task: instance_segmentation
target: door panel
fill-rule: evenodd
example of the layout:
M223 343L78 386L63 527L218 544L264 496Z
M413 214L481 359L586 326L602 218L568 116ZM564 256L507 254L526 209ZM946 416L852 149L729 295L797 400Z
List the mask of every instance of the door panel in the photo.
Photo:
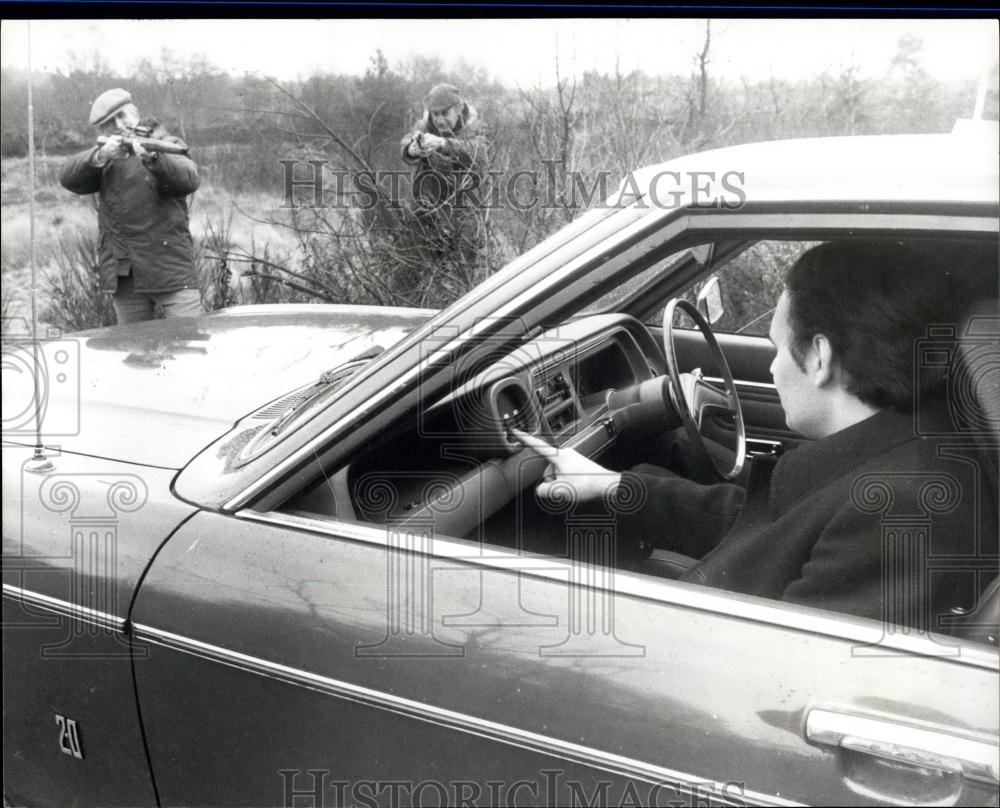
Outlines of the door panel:
M768 339L721 333L715 335L720 347L725 355L736 383L744 418L748 440L761 442L765 446L770 442L780 443L783 451L794 448L803 438L788 428L783 410L770 373L770 365L774 357L774 349ZM683 371L701 367L706 376L718 377L720 373L714 366L707 346L698 331L675 329L676 352ZM717 423L716 428L733 432L725 423Z
M878 625L845 618L848 640L827 633L841 620L688 585L568 563L560 558L522 557L458 540L430 540L433 524L421 535L287 515L238 518L202 512L184 526L158 556L139 593L133 614L137 636L150 643L150 659L136 663L137 689L158 790L164 803L275 803L291 772L302 772L301 789L323 776L333 783L435 780L451 788L460 780L486 790L490 782L543 784L553 770L591 792L608 782L605 803L622 804L629 781L638 789L631 803L649 804L649 785L661 780L689 793L697 781L720 802L876 804L900 786L900 770L870 758L854 759L805 737L806 716L816 707L944 727L950 733L996 738L998 697L995 653L965 650L962 658L933 655L930 641L918 642L922 654L857 657L858 647L881 638ZM910 766L904 781L910 797L989 803L992 790ZM564 790L552 802L565 804L573 798Z
M772 384L770 365L774 357L775 351L769 340L763 338L717 333L716 338L727 359L735 379L750 382ZM710 356L707 346L698 331L675 329L675 336L678 358L683 363L691 363L691 367L710 367Z
M385 805L617 805L630 788L645 805L653 784L539 752L527 740L512 737L506 743L477 734L460 733L429 716L407 715L396 710L350 700L334 685L317 691L322 684L283 680L272 675L234 674L232 668L193 654L154 645L156 679L174 678L189 687L181 713L174 698L150 700L144 715L154 728L152 754L158 758L157 779L164 804L326 806ZM656 791L660 805L689 803L680 791L664 781ZM197 733L190 730L191 716L199 716ZM594 794L603 794L609 799L591 802ZM570 798L573 793L587 795L584 800ZM310 798L318 787L323 797ZM157 686L148 676L146 688Z

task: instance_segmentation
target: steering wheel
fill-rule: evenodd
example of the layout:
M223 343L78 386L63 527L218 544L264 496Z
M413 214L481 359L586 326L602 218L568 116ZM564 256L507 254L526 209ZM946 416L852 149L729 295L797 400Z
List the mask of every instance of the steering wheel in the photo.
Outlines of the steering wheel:
M706 460L720 477L729 480L735 479L742 471L746 457L746 437L744 420L731 371L709 325L695 307L683 299L675 298L665 307L663 321L663 342L670 384L669 389L671 400L690 438L697 462L704 465ZM676 353L674 331L674 315L679 308L695 322L704 337L716 365L721 371L724 390L706 381L698 367L690 373L680 373ZM735 429L735 446L727 447L705 436L705 428L719 415L733 416Z

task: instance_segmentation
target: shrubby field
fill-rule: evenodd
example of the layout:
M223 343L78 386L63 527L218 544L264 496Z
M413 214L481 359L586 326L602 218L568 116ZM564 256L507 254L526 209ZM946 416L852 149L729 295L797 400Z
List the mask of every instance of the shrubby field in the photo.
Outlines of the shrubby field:
M287 84L260 77L235 77L213 70L204 59L181 60L168 53L136 65L128 75L112 75L96 61L65 74L36 75L34 85L36 168L36 257L41 277L40 310L43 322L67 331L113 322L109 304L92 283L97 220L92 200L67 193L56 182L62 157L90 145L94 134L85 125L91 100L108 87L127 86L144 115L154 115L191 145L203 182L192 200L192 232L197 244L206 305L215 308L241 303L301 301L443 306L599 200L593 190L603 182L612 190L629 170L692 152L738 143L806 136L950 131L955 119L971 115L976 88L973 82L943 83L929 76L921 65L921 41L901 38L890 70L877 80L863 78L855 66L794 83L776 80L724 82L713 77L711 30L687 75L585 74L576 80L561 76L555 64L548 86L509 88L470 64L446 70L440 62L423 58L392 66L376 51L362 76L317 74ZM316 207L310 194L299 191L295 211L285 206L285 161L296 161L296 177L308 176L308 160L323 161L327 188L333 177L406 170L398 155L398 142L420 114L423 96L442 80L458 85L478 111L489 132L491 185L498 204L477 211L460 229L474 249L425 246L420 220L407 205L406 188L382 187L374 208ZM27 315L29 251L26 74L13 70L2 71L2 265L4 317ZM541 204L509 205L502 188L520 171L520 188ZM987 98L986 117L997 118L996 75Z

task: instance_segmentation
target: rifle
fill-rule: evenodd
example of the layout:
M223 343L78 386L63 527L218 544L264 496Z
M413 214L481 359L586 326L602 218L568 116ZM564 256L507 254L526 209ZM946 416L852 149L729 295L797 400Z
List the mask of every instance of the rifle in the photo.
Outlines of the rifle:
M127 129L120 135L124 147L133 155L136 143L149 152L185 155L189 153L189 147L186 145L149 137L151 130L147 127L138 126ZM109 141L109 136L101 136L97 138L98 145L103 145Z

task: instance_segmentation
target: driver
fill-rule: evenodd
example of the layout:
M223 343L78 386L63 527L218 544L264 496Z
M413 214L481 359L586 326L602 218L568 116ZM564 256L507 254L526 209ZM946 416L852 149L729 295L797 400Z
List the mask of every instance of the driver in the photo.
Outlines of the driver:
M777 352L770 368L790 428L811 440L776 461L755 459L746 489L730 484L702 485L669 473L611 472L573 450L556 448L521 432L520 441L549 459L556 475L537 486L541 499L559 497L569 484L579 500L613 499L625 488L646 495L636 512L618 514L618 534L695 557L681 580L927 629L941 630L933 616L975 603L978 581L984 584L996 573L997 501L973 458L956 443L942 389L946 368L915 368L915 348L930 324L958 322L948 305L959 298L951 276L914 251L895 242L829 242L806 251L789 271L768 334ZM950 450L932 435L952 435Z

